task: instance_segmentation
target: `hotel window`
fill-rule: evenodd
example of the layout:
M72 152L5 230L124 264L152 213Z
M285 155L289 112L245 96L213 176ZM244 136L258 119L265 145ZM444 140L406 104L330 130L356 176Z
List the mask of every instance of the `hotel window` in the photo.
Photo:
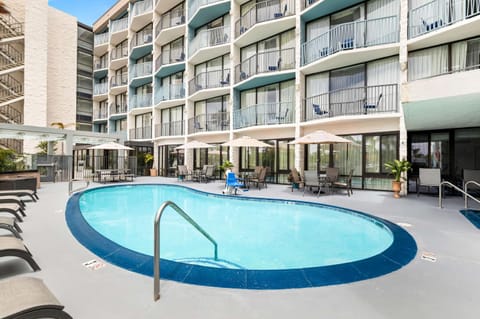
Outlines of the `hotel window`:
M123 58L128 56L128 40L124 40L113 49L111 59L112 57L112 60Z
M180 62L185 61L184 38L183 36L181 37L176 39L161 47L161 59L162 65L165 64Z
M164 136L183 135L183 113L184 105L176 106L171 108L163 109L161 111L161 135Z

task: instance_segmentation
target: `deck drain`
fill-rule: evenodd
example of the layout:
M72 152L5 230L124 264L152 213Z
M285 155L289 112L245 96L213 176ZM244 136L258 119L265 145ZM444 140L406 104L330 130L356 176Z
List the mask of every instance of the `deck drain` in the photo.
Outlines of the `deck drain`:
M436 262L437 258L436 257L433 253L425 252L424 252L421 257L424 260L432 262Z
M82 265L91 270L97 270L102 268L105 267L106 264L100 261L94 259L89 261L82 263L84 264Z

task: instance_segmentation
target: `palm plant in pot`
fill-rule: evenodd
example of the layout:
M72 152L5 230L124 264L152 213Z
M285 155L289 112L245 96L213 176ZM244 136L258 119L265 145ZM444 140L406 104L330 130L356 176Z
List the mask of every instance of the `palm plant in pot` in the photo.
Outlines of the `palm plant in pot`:
M387 162L383 165L387 168L394 177L394 179L392 182L392 189L394 193L394 198L400 198L400 195L402 179L405 180L405 179L402 175L403 173L408 171L412 169L411 167L412 165L410 162L404 159L402 160L396 160L398 159L391 161Z

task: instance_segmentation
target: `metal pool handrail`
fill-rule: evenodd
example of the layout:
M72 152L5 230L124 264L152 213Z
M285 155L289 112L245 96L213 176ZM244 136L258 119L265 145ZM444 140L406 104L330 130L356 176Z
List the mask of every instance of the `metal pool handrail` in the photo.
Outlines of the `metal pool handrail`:
M76 181L83 181L81 180L71 179L70 181L69 179L68 190L69 197L73 192L77 192L85 189L89 187L90 180L89 182L87 179L86 184L86 185L77 189L73 189L73 182Z
M480 201L471 195L467 193L466 188L464 190L458 187L450 182L446 181L444 181L439 184L439 207L442 208L443 208L442 201L442 189L444 185L450 186L451 187L463 194L465 198L465 208L469 208L467 206L467 197L474 200L475 202L480 203ZM479 186L480 186L480 184L476 183L477 182L471 181ZM467 181L466 185L466 187L468 183Z
M480 183L477 182L472 180L473 181L467 181L464 185L464 192L467 193L468 193L468 186L469 184L473 184L479 187L480 187ZM465 207L467 210L468 206L468 198L466 195L464 199L465 201ZM473 199L478 203L480 203L480 201L475 198Z
M218 246L216 241L199 225L185 212L178 206L174 202L170 201L165 201L158 210L155 217L154 228L154 301L157 301L160 297L160 226L160 222L163 212L169 205L182 217L193 226L211 242L214 246L214 259L217 260L218 258Z

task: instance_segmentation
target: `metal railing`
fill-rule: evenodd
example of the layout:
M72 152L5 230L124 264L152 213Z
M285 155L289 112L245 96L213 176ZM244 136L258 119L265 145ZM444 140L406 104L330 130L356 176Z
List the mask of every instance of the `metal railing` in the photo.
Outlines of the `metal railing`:
M9 105L5 105L1 107L0 106L0 111L1 117L2 117L6 120L4 121L13 124L22 124L23 122L23 113L19 111L13 107Z
M114 115L127 113L128 109L128 108L127 104L119 104L111 103L110 106L110 115Z
M106 33L96 34L94 36L94 46L97 46L102 45L108 43L109 39L109 32L104 32Z
M183 7L176 7L174 9L163 14L160 19L160 23L157 24L155 30L155 35L158 36L161 31L169 28L185 24L185 11Z
M151 139L152 137L152 127L150 126L145 126L147 127L142 127L130 129L129 139Z
M302 66L338 52L351 49L368 47L391 43L395 43L399 41L399 24L397 15L388 17L359 21L338 25L317 37L306 42L301 45Z
M214 259L217 260L218 258L218 245L216 241L197 223L184 211L172 201L165 201L158 210L155 217L154 224L154 301L157 301L160 297L160 224L161 218L165 209L169 206L182 217L213 244L214 248Z
M123 31L128 29L128 16L121 19L111 21L110 28L110 32L113 33Z
M236 129L247 127L263 125L289 124L294 122L294 116L295 112L294 107L294 102L281 102L277 103L271 103L259 104L246 107L239 109L233 111L233 128Z
M308 7L313 5L314 4L320 0L305 0L303 4L303 9L308 8Z
M229 42L230 28L227 26L222 26L214 28L200 31L190 42L189 53L191 57L196 51L202 48L211 47L225 44Z
M15 19L11 14L5 15L7 14L1 14L0 17L0 39L2 38L6 38L22 36L24 33L24 24Z
M144 1L139 1L133 4L133 7L131 16L132 18L136 16L141 15L148 12L153 10L153 1L151 0L142 0Z
M0 103L2 103L19 97L23 96L24 92L24 88L22 83L18 81L13 77L8 74L3 74L5 75L0 75L0 87L4 87L0 91Z
M23 52L16 49L12 45L8 44L0 44L0 70L14 67L18 66L23 65L24 61L24 54Z
M68 189L68 195L70 196L72 193L76 192L81 191L88 188L89 187L90 181L88 180L83 180L71 179L69 180ZM85 186L74 189L73 188L73 182L79 182L82 181L86 183L86 185Z
M132 37L130 50L131 48L131 51L134 47L141 46L148 44L151 44L153 40L152 29L147 29L149 30L145 30L138 32Z
M179 83L177 84L173 84L156 87L155 94L155 104L157 104L163 101L175 99L180 99L185 97L185 88L183 83Z
M188 120L188 134L198 133L202 132L225 131L229 130L230 126L230 112L218 112L216 113L200 114Z
M158 70L161 66L176 63L184 62L185 60L185 55L184 51L185 51L183 46L177 46L179 47L174 47L169 50L162 50L161 54L159 55L155 61L155 70L158 71Z
M120 86L124 86L128 84L128 74L126 73L124 73L120 75L112 76L110 79L110 87L112 88Z
M108 90L108 83L106 82L102 83L95 83L93 89L93 95L98 95L107 94Z
M302 110L302 121L308 121L323 118L328 118L340 116L351 115L372 114L394 112L398 112L398 84L389 84L387 85L381 85L342 89L332 91L322 94L306 98Z
M280 18L293 15L295 14L295 0L278 1L280 0L268 0L266 1L258 2L248 11L235 22L235 37L237 37L244 33L250 28L254 26L255 24Z
M443 194L442 196L443 190L443 186L448 186L463 194L463 195L465 199L465 208L468 209L468 198L469 198L480 204L480 200L479 200L468 193L466 188L467 184L474 184L478 186L480 186L480 184L474 181L470 181L466 183L466 186L462 189L448 181L442 181L439 185L439 207L443 209Z
M469 181L465 182L464 187L464 191L467 195L468 191L468 186L470 185L474 185L478 187L480 187L480 183L477 182L472 180L473 181ZM470 197L464 196L465 206L466 210L468 207L468 198ZM478 203L480 203L480 201L476 199L474 200Z
M166 123L163 123L155 125L155 137L166 136L179 136L184 135L184 124L183 126L184 121L182 120L178 120L180 121L174 121Z
M128 47L126 46L118 46L114 48L111 53L111 59L112 61L118 59L124 58L128 56Z
M193 79L189 81L189 93L190 95L198 91L205 89L217 88L227 86L229 85L229 76L230 72L229 68L224 70L210 71L206 72L202 72L196 75Z
M22 154L23 152L23 140L14 139L8 138L0 138L0 145L1 145L16 152L18 154Z
M433 0L409 11L409 18L408 22L409 38L413 38L432 31L440 29L455 23L472 17L476 15L480 14L480 0Z
M289 49L274 50L266 52L262 52L252 56L235 66L235 83L243 81L257 74L273 72L285 70L291 70L295 68L295 48L287 48Z
M219 2L226 1L224 0L190 0L188 6L187 6L189 9L188 14L189 12L189 19L193 19L192 18L200 7L205 6Z
M138 63L133 65L132 66L130 70L130 75L131 79L138 78L136 77L151 76L152 74L152 68L153 64L150 60L149 62Z
M108 56L104 56L104 58L95 58L94 65L94 71L100 70L102 69L106 69L108 66L109 65Z
M146 94L136 94L131 96L129 102L129 108L132 109L152 106L152 96L151 92Z

